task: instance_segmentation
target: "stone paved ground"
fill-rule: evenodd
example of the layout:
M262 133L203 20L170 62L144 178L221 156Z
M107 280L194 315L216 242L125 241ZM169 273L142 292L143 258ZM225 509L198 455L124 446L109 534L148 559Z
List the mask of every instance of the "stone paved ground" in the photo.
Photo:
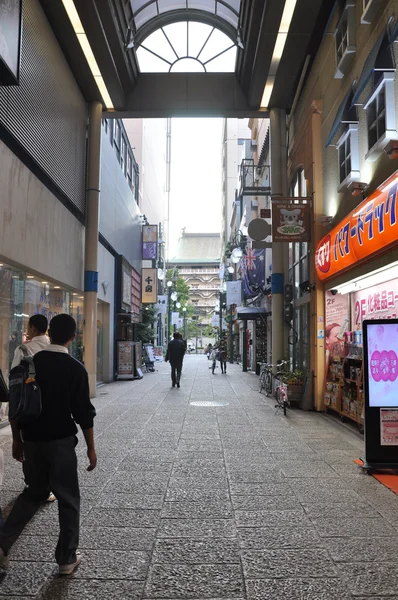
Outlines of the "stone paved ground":
M57 577L53 557L57 528L57 504L43 506L14 547L11 570L0 581L0 598L52 600L140 600L188 600L295 600L398 599L398 498L371 477L361 474L353 460L361 454L361 439L317 414L292 411L287 418L276 412L273 403L257 393L258 377L242 373L240 366L228 366L228 375L211 374L205 356L187 356L181 389L171 389L167 365L160 365L158 373L145 375L142 381L116 383L100 388L97 400L96 439L99 462L95 473L87 474L83 444L79 445L82 494L81 565L74 575L62 580ZM10 432L0 429L0 441L7 454L7 469L1 496L1 506L10 505L23 484L19 465L10 458ZM194 402L214 400L224 404L218 407L194 406Z

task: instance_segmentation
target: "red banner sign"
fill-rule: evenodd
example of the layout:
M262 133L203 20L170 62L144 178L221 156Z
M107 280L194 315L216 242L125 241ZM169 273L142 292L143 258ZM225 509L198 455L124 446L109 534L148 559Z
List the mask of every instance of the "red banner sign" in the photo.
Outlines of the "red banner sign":
M398 233L397 195L398 176L398 170L367 199L358 205L343 221L321 240L317 247L315 258L315 263L318 276L322 281L328 279L364 260L392 246L397 244Z

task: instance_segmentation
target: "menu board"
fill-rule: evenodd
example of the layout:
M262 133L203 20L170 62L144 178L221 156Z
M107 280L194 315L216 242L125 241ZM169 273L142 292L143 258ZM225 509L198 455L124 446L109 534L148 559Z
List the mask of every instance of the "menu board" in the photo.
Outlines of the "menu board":
M367 322L367 367L368 379L367 383L369 407L398 407L398 325L397 321L384 322Z

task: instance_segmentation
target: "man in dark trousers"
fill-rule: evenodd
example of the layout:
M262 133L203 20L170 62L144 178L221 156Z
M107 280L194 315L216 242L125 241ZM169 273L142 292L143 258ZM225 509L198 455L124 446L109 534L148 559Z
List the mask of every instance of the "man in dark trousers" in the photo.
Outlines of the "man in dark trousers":
M93 423L95 410L90 400L88 376L84 366L68 354L68 347L75 338L76 323L70 315L60 313L51 320L49 332L51 343L43 350L35 354L34 361L37 382L40 386L42 399L42 412L38 419L20 429L17 421L11 421L13 440L12 454L15 459L23 463L26 487L17 499L0 534L0 567L7 570L9 561L8 552L41 504L47 498L51 488L58 501L60 532L55 554L60 575L70 575L82 560L78 554L80 498L75 447L77 443L77 423L81 426L87 446L88 471L95 469L97 460L94 443Z
M177 331L173 335L173 339L169 342L166 354L165 361L168 362L169 360L171 367L171 373L172 385L173 389L177 384L177 388L180 388L180 381L183 361L184 355L186 350L184 342L180 339L180 335Z

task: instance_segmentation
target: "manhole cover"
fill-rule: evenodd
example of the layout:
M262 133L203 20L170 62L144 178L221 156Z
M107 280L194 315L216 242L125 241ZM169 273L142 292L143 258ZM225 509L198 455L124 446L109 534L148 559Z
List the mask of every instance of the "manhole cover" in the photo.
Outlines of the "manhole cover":
M226 406L230 404L228 402L220 401L193 401L189 403L191 404L189 405L198 406L215 407L222 406Z

